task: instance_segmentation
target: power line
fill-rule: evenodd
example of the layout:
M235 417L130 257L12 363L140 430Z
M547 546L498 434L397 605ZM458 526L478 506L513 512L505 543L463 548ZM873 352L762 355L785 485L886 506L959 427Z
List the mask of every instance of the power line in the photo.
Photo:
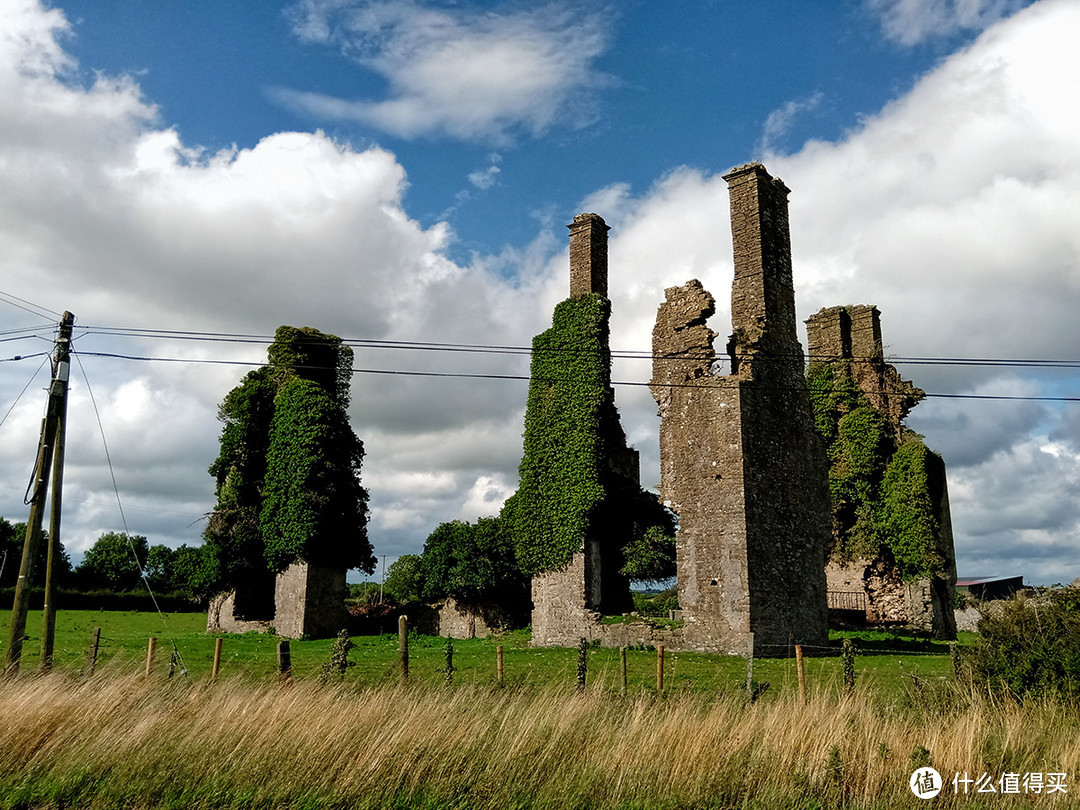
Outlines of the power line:
M46 307L39 305L8 292L0 290L0 300L12 306L40 317L52 315L62 319L62 313L57 312Z
M398 369L354 368L350 371L354 374L365 374L412 377L507 380L511 381L529 381L533 379L530 375L517 375L486 373L442 372ZM259 368L269 364L264 362L160 357L129 355L101 352L80 352L81 355L146 362L155 362L250 366ZM933 393L927 392L925 398L934 398L1013 401L1058 402L1080 402L1080 397L1064 397ZM697 383L667 383L657 384L641 381L611 381L611 386L674 388L719 388L722 386ZM873 393L885 396L911 396L902 392L878 391ZM565 378L544 378L551 382L576 383L581 381ZM757 390L792 390L788 388L762 386ZM711 378L718 381L723 378Z
M1080 369L1080 360L1060 359L988 358L894 356L880 357L863 356L848 358L838 355L812 354L805 358L810 362L825 362L847 358L857 362L884 362L920 365L961 365ZM97 326L85 326L81 336L96 335L156 339L185 340L262 345L272 344L276 337L269 335ZM342 344L355 348L531 355L537 351L529 346L354 338L342 338ZM612 349L609 353L613 359L668 360L712 359L715 355L694 353L678 354L657 354L644 350L624 350ZM801 354L758 356L755 361L789 361L804 358ZM543 349L544 352L576 354L581 352L573 349ZM715 354L716 359L724 359L725 354Z

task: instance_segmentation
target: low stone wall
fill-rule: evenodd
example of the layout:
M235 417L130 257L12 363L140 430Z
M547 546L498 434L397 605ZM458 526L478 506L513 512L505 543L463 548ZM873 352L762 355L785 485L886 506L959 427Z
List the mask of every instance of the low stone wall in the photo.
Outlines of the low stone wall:
M252 621L235 618L235 591L230 591L213 597L210 601L208 612L207 633L242 633L253 632L266 633L271 629L271 621Z

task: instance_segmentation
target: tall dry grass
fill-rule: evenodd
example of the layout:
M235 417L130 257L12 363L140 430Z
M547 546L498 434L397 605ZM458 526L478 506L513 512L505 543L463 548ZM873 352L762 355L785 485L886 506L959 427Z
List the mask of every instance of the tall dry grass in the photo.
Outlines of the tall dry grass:
M300 683L288 687L222 682L217 685L110 675L81 681L54 676L0 682L0 807L183 808L429 807L468 808L927 807L907 789L913 753L924 747L940 772L1064 771L1075 779L1080 763L1080 720L1074 710L1056 703L997 703L971 692L917 697L910 705L885 707L864 696L841 700L822 695L801 706L794 697L750 704L732 695L711 700L699 695L621 697L600 691L382 687L359 691ZM1026 798L992 796L982 807L1026 805ZM965 807L964 798L944 793L933 806Z

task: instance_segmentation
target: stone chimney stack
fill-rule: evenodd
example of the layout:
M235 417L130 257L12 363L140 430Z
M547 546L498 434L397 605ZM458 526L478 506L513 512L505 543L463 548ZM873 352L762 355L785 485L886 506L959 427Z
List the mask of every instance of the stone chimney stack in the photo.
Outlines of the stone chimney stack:
M607 232L609 228L601 217L594 213L582 213L575 217L572 223L567 226L570 230L570 297L575 298L594 293L607 297L608 291L608 267Z
M723 177L729 186L734 258L734 281L732 289L732 325L740 351L752 350L779 358L798 358L801 374L801 349L797 338L787 197L790 191L780 179L771 177L761 163L751 163L736 168Z

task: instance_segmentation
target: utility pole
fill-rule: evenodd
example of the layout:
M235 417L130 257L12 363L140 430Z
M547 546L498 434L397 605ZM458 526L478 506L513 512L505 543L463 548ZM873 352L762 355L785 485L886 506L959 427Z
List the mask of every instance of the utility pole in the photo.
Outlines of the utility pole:
M6 655L5 673L17 674L21 660L34 566L40 547L44 507L50 473L56 460L57 474L53 480L54 489L53 512L50 522L51 531L49 561L47 576L51 574L54 550L59 544L59 483L63 465L63 443L70 362L70 345L74 316L69 312L65 312L60 323L46 414L43 422L30 499L30 511L12 612L11 627ZM50 594L52 582L46 582L46 623L54 623L54 617L49 619L49 612L55 610L54 600ZM48 658L52 657L52 628L48 632ZM45 639L43 638L43 663L45 659Z
M386 559L387 555L382 555L382 576L380 584L379 601L380 606L384 603L384 596L383 598L386 570Z

